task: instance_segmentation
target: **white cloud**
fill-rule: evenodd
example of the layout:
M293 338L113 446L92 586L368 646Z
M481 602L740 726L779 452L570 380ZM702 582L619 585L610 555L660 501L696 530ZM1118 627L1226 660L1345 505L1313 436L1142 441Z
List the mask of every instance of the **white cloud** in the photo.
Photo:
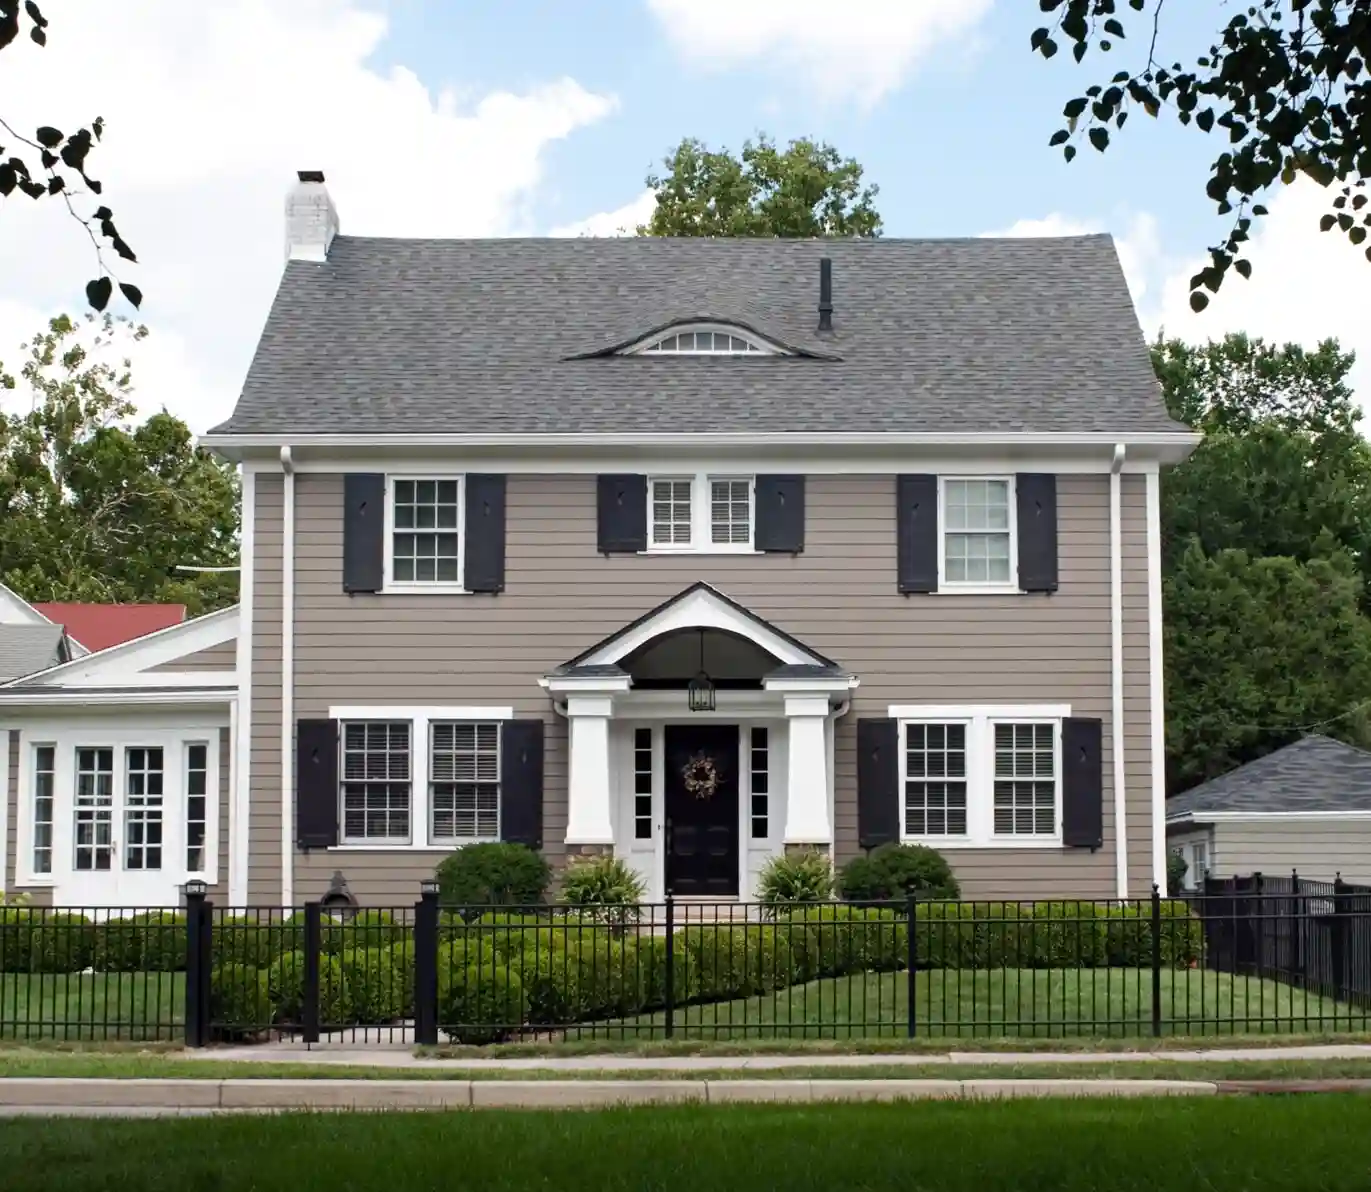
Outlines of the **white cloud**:
M686 57L710 68L731 68L754 61L806 75L808 85L828 99L851 98L870 105L898 87L913 67L933 50L970 33L989 10L992 0L850 0L839 8L829 0L647 0L671 40Z
M1141 306L1147 293L1149 276L1161 252L1156 221L1149 213L1137 213L1118 221L1111 227L1104 222L1080 220L1054 212L1040 219L1022 219L1003 231L992 232L986 235L1012 237L1056 237L1082 235L1107 231L1112 232L1122 268L1135 304Z
M550 235L557 237L573 237L582 236L599 237L629 235L635 234L637 227L647 223L656 208L655 193L649 189L627 204L615 210L595 214L581 220L552 229Z
M325 169L345 233L403 236L499 235L527 229L530 197L540 181L544 148L612 111L614 98L593 94L568 77L520 93L496 92L468 102L451 89L433 93L407 68L380 70L367 63L388 32L376 0L217 0L212 4L167 0L124 0L117 12L98 0L71 0L52 13L47 50L18 41L5 52L0 84L0 110L11 123L71 127L103 114L108 132L89 160L124 236L139 254L141 264L118 272L145 290L142 318L153 332L134 356L140 403L146 410L166 405L200 430L228 415L283 265L283 200L297 168ZM0 360L16 361L13 346L37 329L49 313L80 308L81 284L95 272L90 244L57 203L10 199L0 212Z

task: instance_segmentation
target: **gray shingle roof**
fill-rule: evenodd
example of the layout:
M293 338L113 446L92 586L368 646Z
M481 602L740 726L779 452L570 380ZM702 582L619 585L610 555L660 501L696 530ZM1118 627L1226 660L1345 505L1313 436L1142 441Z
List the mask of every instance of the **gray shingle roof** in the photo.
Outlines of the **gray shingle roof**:
M2 624L0 628L0 681L15 679L47 668L63 660L58 651L64 634L63 626L56 624Z
M1201 819L1209 812L1371 811L1371 753L1320 735L1312 735L1167 800L1166 811L1168 819L1187 813Z
M234 415L213 433L363 433L810 432L1172 432L1187 429L1168 417L1111 238L1098 235L1049 239L875 240L547 239L411 240L338 236L325 263L288 262ZM580 356L612 349L685 319L736 323L796 349L840 359ZM819 259L833 258L834 333L817 335Z

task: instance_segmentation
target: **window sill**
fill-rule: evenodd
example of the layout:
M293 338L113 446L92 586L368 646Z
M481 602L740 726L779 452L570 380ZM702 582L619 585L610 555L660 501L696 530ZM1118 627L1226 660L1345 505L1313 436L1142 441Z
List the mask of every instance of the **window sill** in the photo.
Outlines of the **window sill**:
M926 837L901 837L901 844L925 846L936 850L963 851L972 850L995 851L1047 850L1064 848L1060 837L1027 838L1022 840L1002 839L978 840L966 838Z
M385 595L413 594L434 595L461 595L472 594L460 584L442 583L434 583L429 584L421 583L408 584L402 583L387 583L382 588L380 594Z
M941 582L935 591L927 594L948 596L959 595L1019 595L1024 594L1017 584L1004 585L996 584L949 584Z
M8 891L11 894L21 894L28 889L51 889L56 887L58 883L56 878L51 875L34 876L16 872L14 883L15 890Z
M732 548L724 546L696 547L654 547L636 553L641 556L754 556L766 554L751 547Z
M459 841L433 842L424 844L404 843L369 843L349 842L328 846L324 851L331 852L363 852L408 853L448 852L469 844L494 842L498 838L472 838Z

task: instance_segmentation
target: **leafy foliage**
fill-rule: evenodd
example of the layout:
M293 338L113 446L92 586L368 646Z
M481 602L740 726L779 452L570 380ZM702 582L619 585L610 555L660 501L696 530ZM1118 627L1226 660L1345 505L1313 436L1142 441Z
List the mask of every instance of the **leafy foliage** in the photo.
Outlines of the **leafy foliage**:
M871 902L904 899L910 892L918 899L957 899L960 895L960 888L945 858L935 850L926 846L893 843L879 846L868 856L857 857L847 863L840 874L839 885L843 898L856 902Z
M445 906L467 908L497 905L530 906L543 903L552 877L547 861L538 852L520 844L497 842L471 844L457 850L442 860L435 871L441 901Z
M1106 54L1128 35L1125 22L1150 42L1146 61L1141 71L1120 70L1106 83L1092 85L1063 107L1066 124L1050 137L1070 162L1083 135L1101 153L1135 109L1156 118L1164 107L1173 109L1181 124L1226 135L1227 144L1215 157L1206 191L1220 214L1236 216L1226 240L1210 249L1210 263L1191 279L1191 307L1202 311L1230 269L1249 277L1252 264L1241 255L1253 222L1268 212L1253 199L1278 183L1289 184L1303 174L1322 186L1344 184L1319 226L1326 232L1337 226L1354 246L1365 244L1371 224L1364 185L1371 170L1371 0L1253 0L1240 6L1192 68L1157 63L1156 53L1165 0L1125 0L1097 0L1039 0L1042 12L1055 14L1055 24L1034 30L1029 44L1046 59L1058 53L1058 36L1065 39L1078 63L1093 49Z
M38 126L31 137L20 134L0 116L0 132L10 144L0 143L0 197L8 198L17 191L34 200L60 199L76 222L81 224L94 246L99 273L86 284L87 301L97 312L106 309L115 287L104 258L101 241L105 241L123 261L136 262L137 257L117 229L110 208L102 204L86 215L79 211L72 199L102 194L102 183L87 172L87 157L104 132L104 121L100 117L70 133L48 125ZM40 48L46 46L48 22L35 0L0 0L0 51L14 44L26 22L29 41ZM119 282L119 290L134 308L141 306L142 291L133 283Z
M1167 856L1167 893L1174 898L1182 892L1189 865L1181 850L1177 849L1169 852Z
M759 899L766 903L801 903L826 901L832 897L834 884L832 866L828 857L816 850L806 849L795 853L775 856L768 861L760 874L758 886Z
M843 159L833 146L800 137L781 150L764 134L755 141L745 141L738 157L725 150L712 151L697 139L686 138L664 161L664 174L650 173L645 182L655 192L656 206L649 223L637 230L642 235L707 237L874 237L880 234L881 218L872 205L879 187L862 185L863 170L854 158Z
M237 561L238 485L234 469L196 446L185 423L163 411L134 426L133 383L128 358L110 360L120 345L143 339L146 329L112 317L87 315L83 322L60 315L30 341L17 379L0 364L0 389L27 389L21 411L0 415L0 579L29 601L155 602L184 603L193 614L224 607L236 601L237 577L234 573L178 573L178 565L231 565Z
M643 901L645 888L641 877L620 858L609 856L582 859L567 866L562 878L561 900L572 906L591 908L591 914L618 922L637 917L636 905Z

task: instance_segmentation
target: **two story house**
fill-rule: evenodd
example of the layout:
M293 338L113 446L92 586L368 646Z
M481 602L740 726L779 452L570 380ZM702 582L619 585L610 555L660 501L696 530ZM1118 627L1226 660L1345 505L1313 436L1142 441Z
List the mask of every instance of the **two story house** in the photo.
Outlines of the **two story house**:
M343 236L321 174L303 171L287 202L287 265L234 414L204 441L243 468L242 604L235 614L221 803L202 851L224 850L215 894L234 904L288 906L333 892L365 905L408 905L443 855L472 841L513 840L541 849L558 866L576 855L616 854L640 873L650 897L750 898L765 862L793 848L819 848L839 863L889 840L929 843L947 855L969 898L1139 897L1165 876L1158 469L1187 455L1196 437L1167 415L1111 238L830 241L622 239L403 240ZM32 849L33 751L58 738L40 723L10 732L11 850ZM113 824L136 776L120 754L139 747L136 725L112 756ZM79 814L82 787L56 782L55 823ZM51 758L60 775L80 772L81 729ZM184 839L185 799L167 798L168 829ZM115 847L103 875L116 896L124 857ZM192 872L178 864L162 876L170 891Z

